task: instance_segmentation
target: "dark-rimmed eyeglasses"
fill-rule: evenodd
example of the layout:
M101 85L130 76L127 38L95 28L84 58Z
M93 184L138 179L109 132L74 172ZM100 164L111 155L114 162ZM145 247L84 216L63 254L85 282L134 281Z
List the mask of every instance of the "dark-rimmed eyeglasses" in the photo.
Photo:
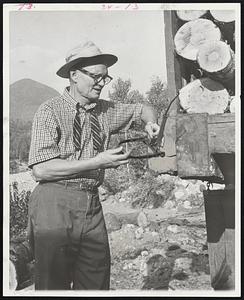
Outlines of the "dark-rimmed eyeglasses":
M106 85L111 82L112 78L113 79L111 76L107 75L96 75L86 70L81 68L82 69L78 69L79 71L88 76L92 78L93 79L95 84L97 84L101 82L103 79L104 84Z

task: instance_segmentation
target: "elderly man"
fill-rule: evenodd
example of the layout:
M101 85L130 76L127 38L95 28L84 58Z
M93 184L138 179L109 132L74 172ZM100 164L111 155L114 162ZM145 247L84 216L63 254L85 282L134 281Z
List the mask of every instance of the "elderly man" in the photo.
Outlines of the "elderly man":
M156 122L156 114L151 107L138 104L123 104L106 101L99 98L102 88L111 81L112 77L108 76L108 67L112 66L117 60L116 56L109 54L103 54L92 41L78 46L70 51L67 56L65 65L57 71L57 75L69 79L70 86L65 88L64 93L60 96L45 102L40 106L34 117L32 132L32 138L29 157L29 165L38 184L31 195L29 206L29 239L34 250L35 262L35 290L65 290L69 289L88 290L109 290L110 274L110 255L108 238L101 205L99 201L98 188L103 182L105 168L114 168L128 163L129 152L123 153L121 147L114 149L107 150L110 136L126 126L142 120L145 124L145 129L151 138L156 137L160 128Z

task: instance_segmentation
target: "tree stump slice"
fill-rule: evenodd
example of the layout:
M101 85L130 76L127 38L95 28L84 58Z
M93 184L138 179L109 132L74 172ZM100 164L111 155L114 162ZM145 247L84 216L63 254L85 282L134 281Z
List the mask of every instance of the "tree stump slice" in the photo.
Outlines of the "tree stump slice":
M226 23L235 22L235 10L210 10L210 13L214 19L218 22L222 23Z
M223 86L223 85L209 78L202 78L193 81L185 86L180 90L179 96L180 104L183 109L184 110L189 113L204 113L213 114L224 113L225 109L227 108L230 97L228 92Z
M178 30L174 38L175 49L177 54L188 60L192 61L196 61L198 52L201 45L207 41L217 41L221 40L221 32L219 28L211 20L205 19L200 18L195 20L187 22L182 26Z
M235 50L235 18L236 20L235 11L233 10L210 10L210 14L212 15L213 19L216 24L220 29L222 33L224 40L226 40L233 50Z
M200 18L202 18L205 14L206 16L207 10L177 10L176 12L177 16L181 21L185 21L185 22L193 20Z
M210 41L203 44L200 48L197 56L197 60L200 67L206 74L209 77L220 82L225 83L230 81L234 79L235 75L235 64L234 53L231 49L229 45L222 41Z

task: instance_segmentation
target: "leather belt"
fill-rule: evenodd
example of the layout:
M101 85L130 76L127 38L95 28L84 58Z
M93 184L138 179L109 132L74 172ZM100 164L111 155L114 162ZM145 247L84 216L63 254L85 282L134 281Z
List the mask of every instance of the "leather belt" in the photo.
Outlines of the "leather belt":
M86 187L84 183L77 182L61 181L55 181L57 182L52 182L52 183L64 186L66 188L74 189L76 190L87 191L95 193L98 192L98 187L94 187L88 186Z

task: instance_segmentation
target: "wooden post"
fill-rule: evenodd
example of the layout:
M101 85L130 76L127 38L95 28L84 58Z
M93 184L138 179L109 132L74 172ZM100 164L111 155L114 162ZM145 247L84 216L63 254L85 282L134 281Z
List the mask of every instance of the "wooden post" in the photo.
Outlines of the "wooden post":
M168 98L173 99L176 95L178 91L182 86L181 67L179 61L175 57L176 55L174 47L174 36L178 28L176 15L174 11L164 11L164 26L165 40L167 45L166 48L166 61L167 71L168 93ZM165 151L166 156L176 155L175 143L176 135L176 122L175 118L177 113L178 107L178 103L176 100L172 105L170 110L169 117L166 123L165 130L165 144L161 151ZM154 170L160 173L173 173L177 171L176 162L176 157L166 157L162 158L153 158L149 160L149 167Z

